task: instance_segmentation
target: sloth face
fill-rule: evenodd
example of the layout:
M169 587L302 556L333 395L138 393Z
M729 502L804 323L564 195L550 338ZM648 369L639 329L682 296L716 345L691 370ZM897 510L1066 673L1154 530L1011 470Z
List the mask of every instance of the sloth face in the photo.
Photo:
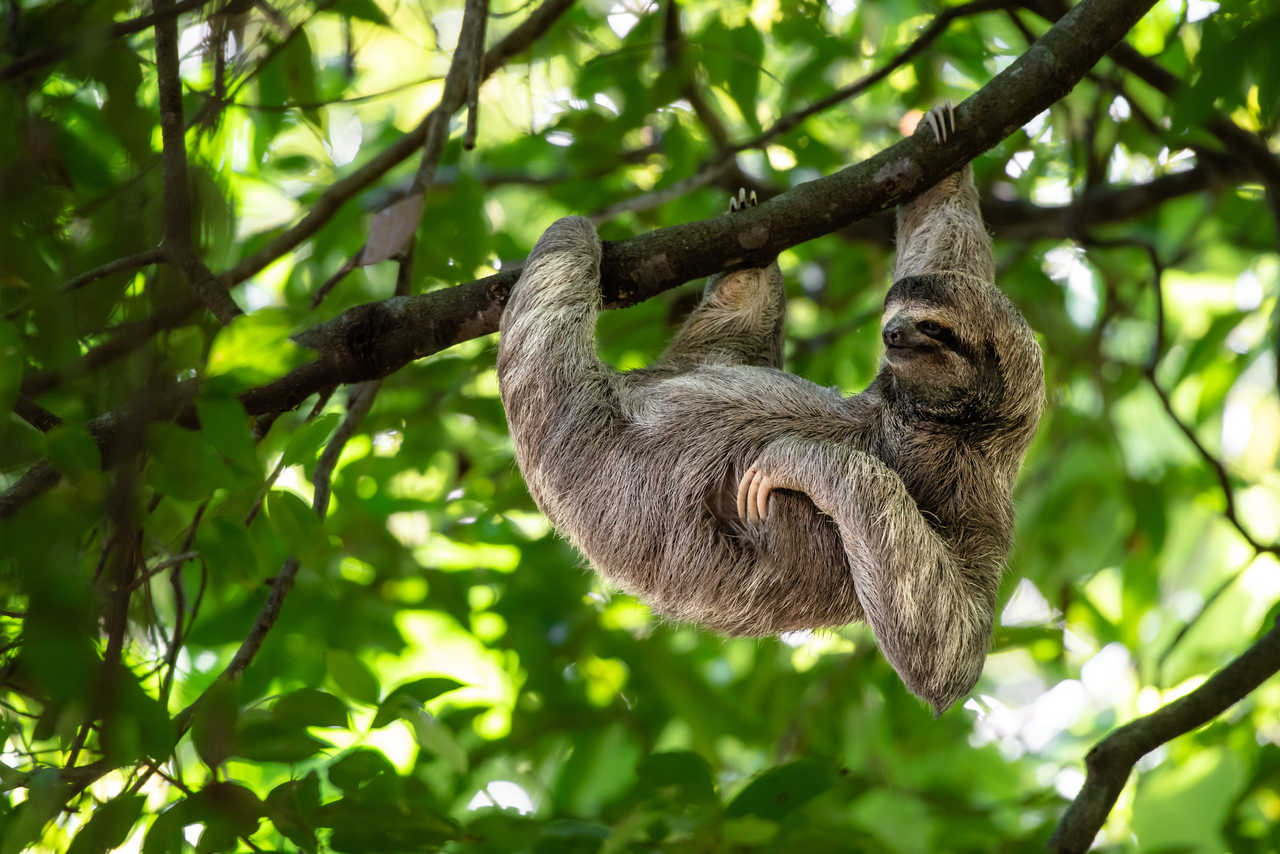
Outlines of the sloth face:
M1024 320L994 287L966 276L931 274L897 281L886 298L881 335L886 350L882 369L889 383L889 391L917 415L933 421L955 424L979 423L1039 410L1042 385L1039 351Z

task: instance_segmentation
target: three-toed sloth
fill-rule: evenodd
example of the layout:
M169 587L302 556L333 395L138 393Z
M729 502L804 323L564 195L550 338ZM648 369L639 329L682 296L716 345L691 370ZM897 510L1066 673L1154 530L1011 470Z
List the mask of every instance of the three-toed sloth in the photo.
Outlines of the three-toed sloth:
M497 365L500 389L521 470L536 504L601 574L663 615L735 635L765 635L865 620L906 686L940 712L970 691L981 672L990 639L998 584L1012 536L1012 485L1041 413L1044 395L1041 352L1026 321L995 285L990 243L981 216L969 166L902 206L898 216L895 280L883 304L883 366L866 391L848 397L781 370L784 293L777 264L715 276L699 304L656 365L621 374L597 357L594 335L600 305L600 241L587 219L569 216L554 223L537 243L503 313ZM939 140L955 128L949 106L925 116Z

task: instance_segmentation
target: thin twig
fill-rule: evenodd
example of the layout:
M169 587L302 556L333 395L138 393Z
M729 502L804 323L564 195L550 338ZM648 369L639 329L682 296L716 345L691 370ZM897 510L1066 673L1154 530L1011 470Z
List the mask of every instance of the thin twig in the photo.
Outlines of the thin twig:
M72 292L93 282L120 273L134 271L166 260L163 251L157 248L153 248L130 256L119 258L77 276L65 283L60 290L64 293Z
M1086 757L1087 776L1084 785L1061 819L1050 841L1051 849L1062 854L1076 854L1087 850L1105 821L1126 783L1134 765L1151 750L1208 722L1249 694L1280 669L1280 625L1276 625L1242 654L1193 691L1156 711L1116 729L1089 751Z
M884 65L870 73L801 109L780 117L772 126L753 138L732 145L733 152L761 147L797 126L806 119L860 94L921 53L949 27L952 22L960 18L1008 8L1019 4L1019 0L975 0L971 2L947 8L938 13L916 39Z
M23 395L20 395L14 404L14 413L41 432L48 432L63 423L61 418Z
M1156 684L1160 686L1164 685L1164 668L1169 658L1185 638L1221 597L1243 574L1253 563L1252 556L1249 561L1220 582L1203 601L1195 614L1185 621L1173 638L1158 657L1155 663Z
M482 82L481 68L488 17L488 0L475 0L478 6L477 13L479 20L478 25L474 27L468 47L467 89L466 104L467 112L463 146L466 151L474 150L478 127L478 94ZM458 46L461 47L461 35ZM470 7L471 0L467 2Z
M318 515L323 519L326 514L331 494L331 478L337 462L348 441L352 438L372 406L382 383L381 379L353 385L350 395L347 414L335 432L318 460L312 480L314 487L313 505Z
M176 16L168 15L157 20L155 27L155 44L158 96L164 167L164 253L183 273L189 286L215 317L224 324L243 313L220 282L197 257L191 238L191 205L179 65L178 41ZM172 7L172 0L153 0L158 14Z
M259 250L222 274L222 281L228 285L237 284L247 279L313 235L350 199L384 175L395 166L422 148L434 109L414 130L402 137L359 169L336 182L319 196L306 215ZM486 78L499 68L511 57L522 52L547 31L573 4L574 0L547 0L519 25L485 53L481 72L482 78ZM446 109L451 116L461 105L461 94L466 90L459 90L456 103L448 105L442 100L435 110Z
M471 74L471 67L481 65L482 59L473 53L484 26L487 7L487 0L466 0L463 17L455 50L439 102L426 118L421 160L412 185L413 192L424 191L431 184L448 136L449 121L453 113L463 106L473 84L478 89L480 82L480 71Z
M43 66L59 61L89 46L97 47L107 41L113 41L142 31L167 18L175 19L179 15L206 5L210 0L182 0L165 9L115 24L96 32L85 32L75 41L53 45L23 56L7 66L0 68L0 81L8 80Z

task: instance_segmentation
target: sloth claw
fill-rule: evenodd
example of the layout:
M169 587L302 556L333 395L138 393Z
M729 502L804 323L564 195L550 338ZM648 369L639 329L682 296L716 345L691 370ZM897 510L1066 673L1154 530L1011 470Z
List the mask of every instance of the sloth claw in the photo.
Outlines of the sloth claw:
M740 520L745 523L755 525L763 523L767 519L768 499L775 484L770 477L752 466L743 476L739 484L737 496L737 509Z
M931 108L923 117L935 135L935 139L938 144L945 143L956 131L956 124L952 102L948 99L942 103Z
M731 195L730 202L729 211L733 212L750 207L755 207L758 203L757 193L753 190L748 194L746 188L740 187L736 195Z

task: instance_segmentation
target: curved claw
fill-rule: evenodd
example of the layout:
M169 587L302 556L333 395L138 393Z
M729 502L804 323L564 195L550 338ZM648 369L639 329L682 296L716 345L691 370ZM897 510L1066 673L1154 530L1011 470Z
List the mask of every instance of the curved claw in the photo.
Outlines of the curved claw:
M745 187L740 187L736 195L731 195L730 200L729 211L734 212L749 207L754 207L758 205L758 200L756 191L752 190L749 195Z
M934 133L936 142L941 144L947 141L950 136L955 134L956 130L954 111L951 101L948 99L941 104L933 106L925 115L924 119Z
M752 465L743 476L739 484L737 496L737 509L740 520L749 524L760 524L767 518L768 500L774 485L773 480Z

